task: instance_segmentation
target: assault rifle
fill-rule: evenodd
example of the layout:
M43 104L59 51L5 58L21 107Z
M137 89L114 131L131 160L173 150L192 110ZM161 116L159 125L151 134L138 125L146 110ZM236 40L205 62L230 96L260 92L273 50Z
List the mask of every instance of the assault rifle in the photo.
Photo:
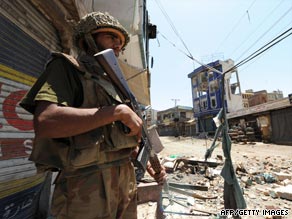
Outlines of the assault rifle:
M121 95L121 99L124 100L127 105L143 120L143 117L139 107L139 105L134 95L131 91L125 79L116 57L112 49L108 49L94 55L94 56L113 84L120 91ZM161 165L157 156L157 154L162 149L156 148L156 153L154 151L154 147L150 141L151 139L148 132L145 122L143 122L142 133L142 138L139 147L139 151L136 160L135 164L138 168L142 170L144 174L147 167L147 162L150 161L152 167L156 173L160 173L161 169ZM124 132L127 132L128 127L127 126Z

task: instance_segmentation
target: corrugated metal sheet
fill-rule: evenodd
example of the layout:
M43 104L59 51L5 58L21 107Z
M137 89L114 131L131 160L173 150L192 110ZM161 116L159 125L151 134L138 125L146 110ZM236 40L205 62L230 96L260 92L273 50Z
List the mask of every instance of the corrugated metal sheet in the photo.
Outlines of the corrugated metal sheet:
M41 73L50 54L49 50L37 42L11 21L0 14L0 43L1 47L0 54L0 132L0 149L1 153L0 160L6 160L19 157L27 157L29 154L29 148L32 144L33 133L32 116L20 107L18 104L27 91Z
M59 51L61 50L60 42L57 31L51 23L32 5L30 1L14 0L0 0L0 14L1 14L10 20L14 23L31 37L44 46L50 50Z
M61 50L60 43L56 30L50 23L29 1L11 0L2 0L0 3L0 107L0 218L33 218L34 212L37 207L39 192L42 186L44 179L43 175L36 175L36 170L34 165L28 158L32 148L34 134L32 120L33 116L19 106L19 102L44 69L44 67L50 54L50 50Z
M43 46L38 43L16 25L3 16L0 15L0 43L1 47L0 56L0 63L6 66L31 76L38 77L43 70L44 64L49 56L49 50Z
M148 71L144 69L140 69L136 67L130 65L126 63L119 59L119 63L122 70L129 86L131 90L139 102L140 103L146 106L151 104L150 103L150 95L149 86Z
M44 180L44 175L38 174L33 177L20 179L11 181L9 184L0 182L0 217L3 218L24 219L28 219L37 218L33 216L38 205L39 192L42 187L42 183Z
M292 134L291 136L292 130L292 107L291 107L283 109L277 110L271 112L272 132L272 141L278 144L281 144L292 145Z

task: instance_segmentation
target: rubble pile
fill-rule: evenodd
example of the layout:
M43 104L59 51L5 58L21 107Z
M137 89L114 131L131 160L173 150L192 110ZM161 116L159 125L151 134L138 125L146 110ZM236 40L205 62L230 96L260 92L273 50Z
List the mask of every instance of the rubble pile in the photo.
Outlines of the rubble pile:
M175 189L186 191L188 195L177 193L173 190L168 191L174 196L179 198L180 204L175 204L173 209L169 209L166 205L162 205L162 208L170 212L164 212L164 219L175 218L173 219L202 218L219 219L218 213L224 208L224 180L220 174L224 164L224 160L223 151L218 147L207 161L202 160L207 149L212 143L214 139L184 138L179 139L170 137L161 137L162 141L165 148L159 156L168 173L168 182L173 187L172 183L176 184ZM244 144L238 143L232 143L232 156L233 166L247 205L248 210L257 209L261 211L265 209L281 209L289 210L289 216L271 216L267 215L249 216L242 216L242 219L274 219L281 218L286 219L291 218L292 212L292 147L283 145L267 144L258 142ZM157 203L146 203L144 214L151 212L150 208L155 208ZM149 219L160 218L148 216L139 215L138 219ZM184 214L170 213L175 211L189 214Z
M239 179L247 197L251 199L256 199L252 196L256 196L260 197L260 201L269 205L270 199L284 199L282 204L278 204L282 206L276 206L278 207L287 208L292 205L292 160L281 159L280 157L265 157L265 159L261 160L256 157L252 157L250 158L246 157L246 162L237 163L236 170ZM250 200L254 207L258 207L257 199L255 202Z
M245 160L234 164L240 185L242 187L244 196L247 203L248 209L289 209L291 212L292 202L292 159L290 160L282 159L278 157L266 157L262 160L256 157L248 157L244 155ZM204 186L208 187L208 191L194 191L202 196L194 199L195 209L204 209L208 212L213 213L211 212L217 213L224 208L223 193L224 180L220 175L223 165L222 157L218 155L217 159L207 162L201 160L197 160L193 158L178 158L174 159L165 158L163 162L168 173L169 182L173 182L199 186ZM190 212L193 212L192 206L189 206ZM216 218L214 215L209 218ZM207 198L209 197L217 197L215 198ZM262 219L266 217L258 217Z
M256 140L255 136L255 132L253 128L251 127L241 128L243 127L237 126L233 126L232 128L228 130L228 133L230 137L233 142L243 142L245 143L250 142L254 142Z

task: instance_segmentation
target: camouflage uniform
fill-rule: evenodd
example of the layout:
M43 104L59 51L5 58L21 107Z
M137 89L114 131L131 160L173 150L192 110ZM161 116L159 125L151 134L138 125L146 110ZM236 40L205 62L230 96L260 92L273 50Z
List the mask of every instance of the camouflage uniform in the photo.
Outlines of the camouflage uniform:
M52 213L54 215L59 219L77 219L81 218L96 219L101 218L108 219L121 218L128 219L137 218L136 188L135 177L131 163L125 163L125 164L115 167L104 168L93 173L85 174L81 176L65 177L61 175L56 182L56 187L53 198Z
M122 218L133 219L137 218L137 193L134 169L130 159L132 151L136 147L137 141L135 137L128 137L123 134L118 123L116 122L76 136L59 139L53 139L35 138L33 149L30 159L35 162L39 170L61 170L55 182L55 189L52 201L52 215L58 219L93 219L102 218L107 219ZM46 69L22 101L20 105L32 113L34 112L36 101L43 100L66 106L82 108L99 107L120 104L121 101L117 92L100 69L93 57L83 52L77 60L65 54L53 54L52 61L47 65ZM124 34L120 29L119 23L107 14L96 13L84 18L89 21L91 29L95 21L95 28L99 25L103 28L115 28ZM91 40L83 35L91 33L80 28L75 35L75 42L83 44L82 40ZM112 21L108 26L101 24L108 19ZM127 33L124 39L124 47L129 40ZM98 80L93 81L90 75L96 75ZM104 18L92 21L92 18L100 18ZM80 23L84 22L83 18Z

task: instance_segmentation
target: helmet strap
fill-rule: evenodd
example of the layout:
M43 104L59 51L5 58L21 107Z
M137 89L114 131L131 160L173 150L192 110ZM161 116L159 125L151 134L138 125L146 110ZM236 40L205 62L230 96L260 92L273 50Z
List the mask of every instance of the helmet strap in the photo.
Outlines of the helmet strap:
M86 52L90 55L93 55L97 53L98 52L99 52L98 48L97 47L94 39L93 38L91 33L86 33L84 37L85 43L87 44L87 48L88 47Z

